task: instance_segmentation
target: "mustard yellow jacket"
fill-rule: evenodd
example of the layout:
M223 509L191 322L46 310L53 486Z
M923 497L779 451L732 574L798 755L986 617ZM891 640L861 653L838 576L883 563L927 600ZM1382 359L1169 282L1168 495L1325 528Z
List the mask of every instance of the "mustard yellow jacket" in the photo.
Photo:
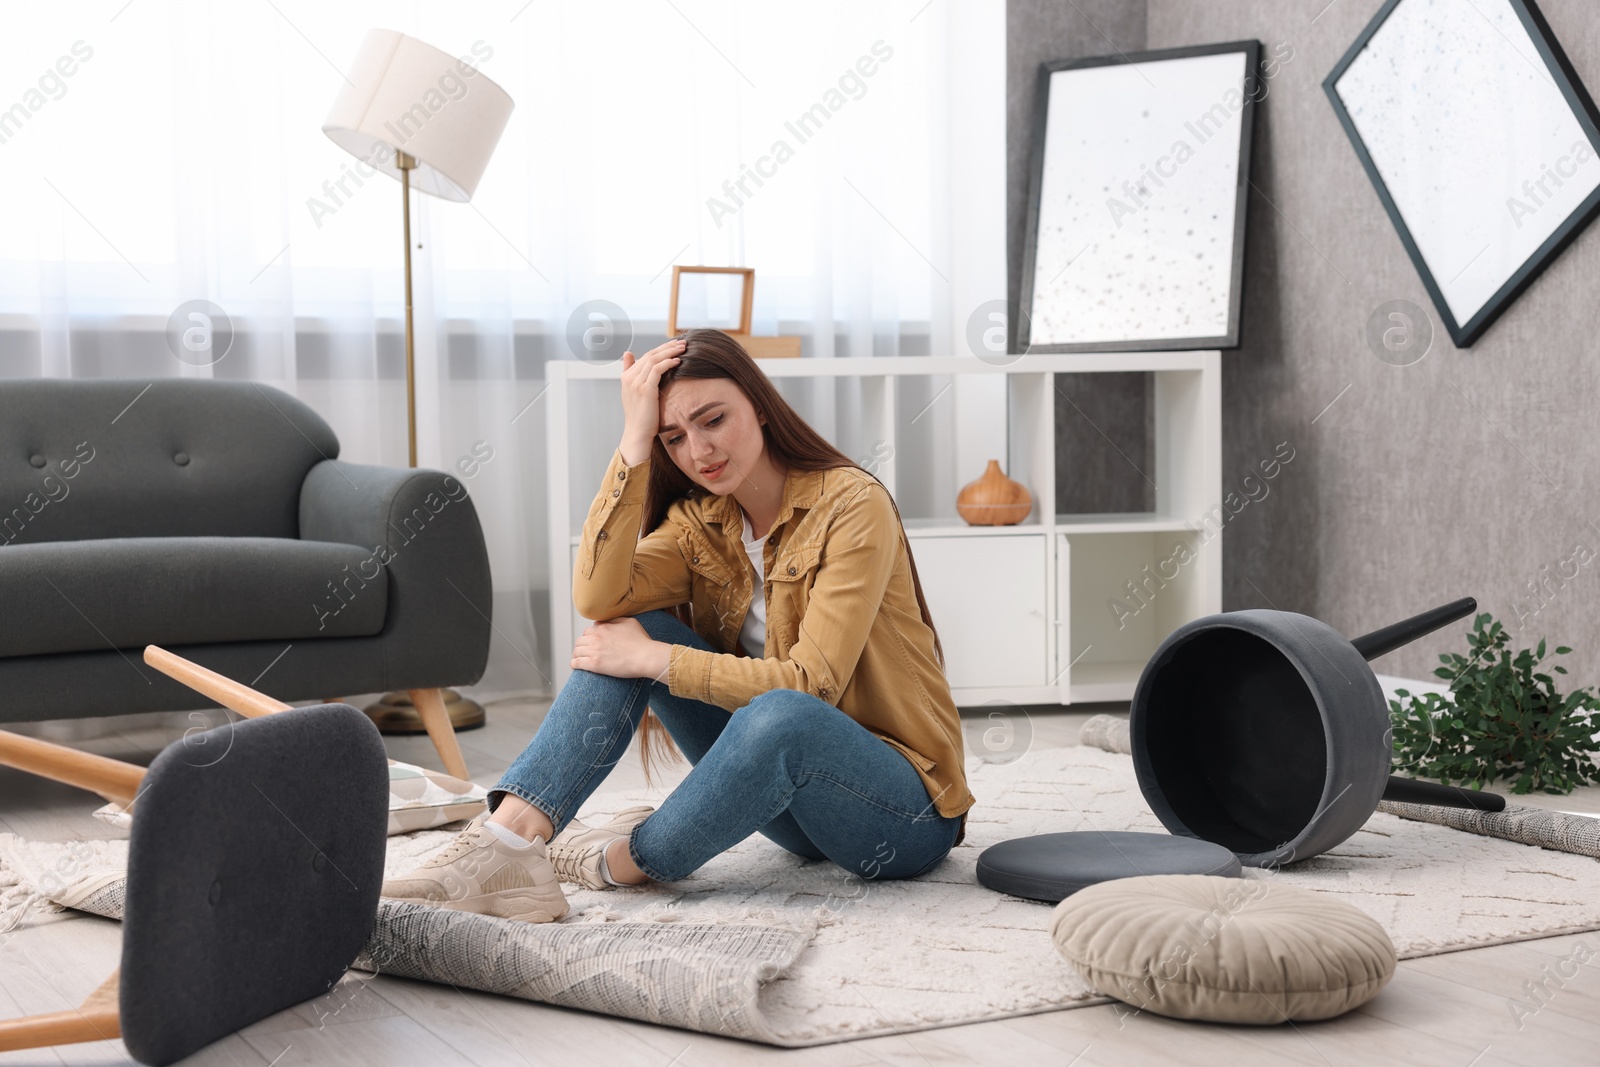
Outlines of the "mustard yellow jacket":
M934 656L933 633L921 617L911 577L909 555L890 497L879 481L857 467L787 472L780 509L764 547L766 639L763 659L746 656L737 640L753 597L753 576L743 544L743 516L736 500L696 486L671 504L661 525L640 538L650 459L629 467L616 449L586 518L572 584L578 614L596 622L690 602L694 630L720 652L674 644L666 683L671 693L734 711L775 687L800 690L834 705L904 755L916 768L939 815L963 817L956 843L965 836L966 813L975 801L966 784L961 723L948 683Z

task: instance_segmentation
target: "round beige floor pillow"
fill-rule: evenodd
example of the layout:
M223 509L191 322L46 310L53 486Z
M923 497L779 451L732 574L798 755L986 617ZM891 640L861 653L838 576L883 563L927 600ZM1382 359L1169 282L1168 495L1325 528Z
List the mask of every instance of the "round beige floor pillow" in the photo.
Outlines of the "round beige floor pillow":
M1222 1022L1263 1024L1331 1018L1357 1007L1375 995L1393 976L1397 952L1381 926L1360 910L1331 896L1262 879L1187 874L1118 879L1090 886L1064 899L1054 908L1048 928L1058 952L1099 992L1160 1015Z

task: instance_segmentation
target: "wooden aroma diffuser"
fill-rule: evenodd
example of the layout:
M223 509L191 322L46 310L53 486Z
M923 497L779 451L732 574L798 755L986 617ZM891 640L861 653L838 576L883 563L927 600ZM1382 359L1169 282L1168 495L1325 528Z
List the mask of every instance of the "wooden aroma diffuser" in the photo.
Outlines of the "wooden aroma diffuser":
M1020 522L1032 511L1033 502L1031 492L1021 483L1009 478L1001 471L998 460L990 459L984 473L976 480L962 488L957 497L957 509L962 518L971 525L1012 525Z

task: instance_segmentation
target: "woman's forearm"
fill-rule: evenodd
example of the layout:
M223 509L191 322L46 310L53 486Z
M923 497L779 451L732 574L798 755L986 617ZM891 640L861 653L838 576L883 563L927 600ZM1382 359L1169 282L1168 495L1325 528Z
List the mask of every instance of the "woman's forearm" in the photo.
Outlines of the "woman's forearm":
M582 617L598 621L687 602L690 592L690 574L679 543L681 527L664 521L642 538L640 534L650 466L648 460L628 465L620 445L608 465L587 514L573 571L573 603Z
M618 453L608 465L601 484L586 516L573 575L573 594L575 606L583 617L592 619L609 618L624 601L631 583L631 567L637 544L645 478L624 479L626 458Z

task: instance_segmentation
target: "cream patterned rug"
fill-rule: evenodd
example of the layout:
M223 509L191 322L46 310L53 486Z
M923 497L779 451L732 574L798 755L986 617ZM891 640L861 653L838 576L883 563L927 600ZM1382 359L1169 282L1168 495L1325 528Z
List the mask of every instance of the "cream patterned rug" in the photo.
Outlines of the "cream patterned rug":
M969 758L969 783L977 799L965 840L938 869L914 881L868 883L827 862L806 862L756 834L678 883L604 891L568 890L573 912L562 923L533 926L386 902L359 966L778 1045L803 1046L1069 1008L1102 1001L1055 952L1046 930L1052 906L993 893L976 884L974 869L980 851L1013 837L1070 830L1163 830L1138 793L1129 756L1082 747L1036 750L1003 766ZM1337 895L1380 921L1403 958L1600 928L1600 861L1380 813L1343 846L1278 873L1246 872ZM50 895L80 908L120 915L117 841L72 859L73 881ZM0 892L19 900L39 885L68 846L31 844L0 834ZM404 870L451 838L449 831L434 830L390 838L390 870ZM583 815L661 800L659 791L597 793Z

